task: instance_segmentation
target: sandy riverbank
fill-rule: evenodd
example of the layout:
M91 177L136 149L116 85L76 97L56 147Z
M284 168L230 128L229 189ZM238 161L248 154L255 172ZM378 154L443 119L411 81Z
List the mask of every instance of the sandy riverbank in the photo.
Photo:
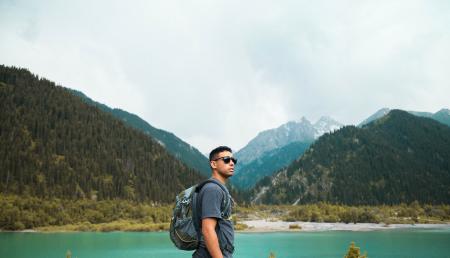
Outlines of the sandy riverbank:
M304 232L327 231L339 230L346 231L370 231L377 230L400 229L407 229L411 228L424 229L450 229L450 223L444 224L391 224L387 225L383 223L378 224L372 223L356 223L358 224L351 223L347 224L343 223L329 223L307 222L289 222L281 221L259 220L249 220L239 222L246 225L249 227L241 232L283 232L300 231ZM300 226L300 229L290 229L291 224Z

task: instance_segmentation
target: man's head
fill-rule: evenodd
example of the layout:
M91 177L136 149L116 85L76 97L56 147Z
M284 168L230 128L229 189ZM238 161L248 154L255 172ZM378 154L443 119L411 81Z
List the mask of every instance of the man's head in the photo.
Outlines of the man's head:
M215 173L217 175L225 179L226 179L233 175L234 171L234 167L237 162L237 161L233 156L231 148L230 148L226 146L220 146L211 151L211 152L209 156L210 164L212 171L214 177Z

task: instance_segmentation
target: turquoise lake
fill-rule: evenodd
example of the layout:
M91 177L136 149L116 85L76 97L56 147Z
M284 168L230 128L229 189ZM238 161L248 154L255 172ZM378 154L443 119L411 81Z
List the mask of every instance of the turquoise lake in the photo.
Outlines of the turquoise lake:
M361 232L339 231L283 233L236 233L236 245L235 258L267 258L270 252L274 252L277 258L312 257L343 257L351 241L355 241L362 251L368 251L368 256L374 258L419 258L450 257L450 229L429 229L425 230L396 230ZM121 232L97 233L19 233L1 232L0 237L0 258L64 258L68 249L72 254L72 258L172 258L191 257L191 252L177 250L171 243L167 232L137 233Z

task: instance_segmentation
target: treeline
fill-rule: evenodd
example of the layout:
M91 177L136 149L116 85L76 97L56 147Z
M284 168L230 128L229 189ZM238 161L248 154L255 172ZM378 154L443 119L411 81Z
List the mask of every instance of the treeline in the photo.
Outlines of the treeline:
M111 115L87 104L65 88L57 86L52 82L38 77L23 69L0 66L0 193L48 198L108 200L113 199L123 199L140 202L156 202L165 203L172 202L175 195L183 189L203 179L195 170L189 168L172 156L158 143L143 133L126 125Z
M125 200L110 200L96 201L85 199L76 200L52 199L44 199L28 196L6 195L0 195L0 230L15 230L34 229L40 227L54 226L75 225L77 226L70 229L77 230L91 230L95 229L95 224L110 223L109 227L116 225L114 229L119 230L123 229L124 224L145 224L149 225L156 224L169 223L172 215L172 206L162 206L142 203L138 203Z
M256 206L238 207L237 212L239 217L242 219L257 215L261 218L271 219L275 218L287 221L320 222L325 222L334 223L338 222L349 223L376 223L397 224L430 223L450 222L450 205L439 205L419 204L417 201L410 204L370 206L351 206L323 203L293 206L260 205Z
M172 216L172 205L157 205L153 203L141 203L124 200L110 200L96 201L87 199L71 200L55 198L45 199L29 196L5 195L0 194L0 230L20 230L47 227L51 230L59 227L67 230L86 231L100 231L123 230L141 231L166 230ZM295 206L260 205L256 206L237 206L233 218L236 225L242 220L258 218L271 219L279 219L287 221L365 223L435 223L450 222L450 205L422 205L417 202L391 206L346 206L323 203Z

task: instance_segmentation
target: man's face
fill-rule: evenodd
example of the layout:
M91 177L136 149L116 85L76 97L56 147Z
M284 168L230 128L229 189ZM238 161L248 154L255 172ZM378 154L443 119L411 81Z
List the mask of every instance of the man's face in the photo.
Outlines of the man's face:
M232 176L234 172L234 162L231 160L227 163L224 162L223 158L226 157L233 157L232 153L228 151L223 151L218 154L215 158L215 160L211 161L211 167L215 170L221 175L226 178L228 178Z

